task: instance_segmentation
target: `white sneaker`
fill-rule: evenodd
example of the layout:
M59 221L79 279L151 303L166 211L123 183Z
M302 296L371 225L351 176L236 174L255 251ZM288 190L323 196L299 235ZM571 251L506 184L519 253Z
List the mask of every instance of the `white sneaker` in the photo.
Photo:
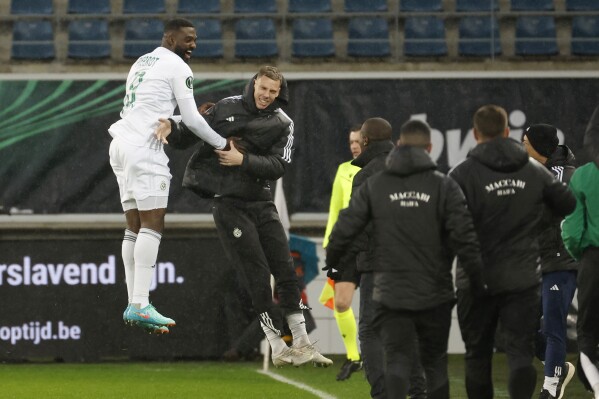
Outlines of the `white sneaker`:
M315 367L328 367L332 365L333 361L325 357L319 353L314 344L310 344L296 349L311 356L311 360Z
M307 363L312 360L312 354L310 353L304 352L292 347L287 347L284 351L277 355L272 354L272 360L275 367L281 367L285 365L292 365L297 367L303 364Z

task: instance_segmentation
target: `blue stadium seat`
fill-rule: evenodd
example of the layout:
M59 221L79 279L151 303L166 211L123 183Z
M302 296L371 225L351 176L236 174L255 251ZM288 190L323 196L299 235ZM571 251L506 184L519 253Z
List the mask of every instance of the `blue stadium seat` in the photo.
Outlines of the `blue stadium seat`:
M197 41L197 46L193 53L193 57L206 58L218 58L223 57L224 51L223 52L222 29L220 20L216 19L196 19L192 21L196 29L198 38Z
M389 36L389 29L387 20L383 18L375 18L358 17L349 19L348 28L348 38L347 55L355 57L385 57L391 55Z
M51 21L40 20L38 21L15 21L13 28L13 36L12 51L11 55L13 59L53 59L55 55L53 27Z
M291 13L326 13L332 11L331 0L289 0L288 7L288 11Z
M456 11L461 12L477 12L494 11L498 11L499 7L498 0L456 0Z
M244 19L238 20L235 24L235 34L236 38L235 47L235 56L239 58L252 58L269 57L278 55L278 49L276 39L276 29L273 19L263 18L261 19Z
M74 20L69 23L68 33L69 37L68 50L67 55L71 58L82 58L86 59L103 58L109 57L111 53L111 49L109 32L107 20L101 19L83 19L81 20Z
M566 10L571 11L590 11L599 10L599 1L595 0L566 0Z
M292 55L296 57L329 57L335 55L335 49L333 39L333 27L332 20L328 18L316 18L312 19L294 19L293 25Z
M237 13L276 13L277 11L276 4L276 0L235 0L234 7L234 12Z
M574 55L599 55L599 16L574 16L572 20L571 53Z
M124 57L131 58L137 58L142 55L153 51L155 48L160 46L164 29L164 25L162 21L158 19L130 19L125 22L124 56Z
M511 0L511 11L549 11L554 9L553 0Z
M400 0L400 11L407 12L437 12L442 11L442 0Z
M500 34L497 17L461 17L459 24L459 31L458 54L464 56L475 56L490 57L494 55L500 55L502 51L500 39Z
M550 16L522 16L517 18L516 24L515 43L515 51L516 55L554 55L558 54L558 50L556 38L556 27L554 17Z
M407 56L442 56L447 54L447 47L445 35L445 25L443 19L433 16L428 17L407 17L405 23L405 35L404 54Z
M109 14L111 11L111 7L110 0L69 0L68 7L68 13L79 14Z
M188 13L220 13L220 0L179 0L178 3L177 11L179 14Z
M344 8L345 12L383 12L387 11L387 0L345 0L344 4Z
M53 14L53 0L11 0L11 14L38 14L49 15Z
M166 12L164 0L124 0L123 7L123 12L127 14L141 14L162 13Z

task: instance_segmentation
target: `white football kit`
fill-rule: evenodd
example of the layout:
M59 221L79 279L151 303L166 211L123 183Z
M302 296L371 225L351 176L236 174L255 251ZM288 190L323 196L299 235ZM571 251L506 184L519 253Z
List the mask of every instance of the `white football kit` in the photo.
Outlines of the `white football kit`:
M135 209L146 210L167 207L171 175L168 165L168 158L164 152L162 143L154 137L154 132L158 125L158 118L170 118L178 104L182 119L198 137L214 147L223 148L227 141L211 129L198 112L193 95L193 74L190 67L175 53L163 47L158 47L152 52L141 56L132 66L127 78L124 105L120 114L121 119L110 126L108 130L113 139L110 148L110 163L117 178L123 210Z

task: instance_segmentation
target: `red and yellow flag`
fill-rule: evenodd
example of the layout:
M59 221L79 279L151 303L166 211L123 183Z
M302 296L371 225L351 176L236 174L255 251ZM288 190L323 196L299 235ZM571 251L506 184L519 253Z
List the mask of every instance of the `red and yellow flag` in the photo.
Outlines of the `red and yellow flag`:
M319 298L319 302L332 310L335 308L334 303L334 288L335 284L334 280L328 278L322 290Z

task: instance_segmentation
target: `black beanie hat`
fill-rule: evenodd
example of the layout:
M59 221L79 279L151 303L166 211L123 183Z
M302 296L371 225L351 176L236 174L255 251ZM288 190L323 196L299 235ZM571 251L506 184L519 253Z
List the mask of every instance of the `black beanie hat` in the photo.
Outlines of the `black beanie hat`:
M559 143L559 140L557 136L557 129L553 126L546 124L536 124L528 127L524 133L526 135L531 146L541 155L548 158L555 152Z

